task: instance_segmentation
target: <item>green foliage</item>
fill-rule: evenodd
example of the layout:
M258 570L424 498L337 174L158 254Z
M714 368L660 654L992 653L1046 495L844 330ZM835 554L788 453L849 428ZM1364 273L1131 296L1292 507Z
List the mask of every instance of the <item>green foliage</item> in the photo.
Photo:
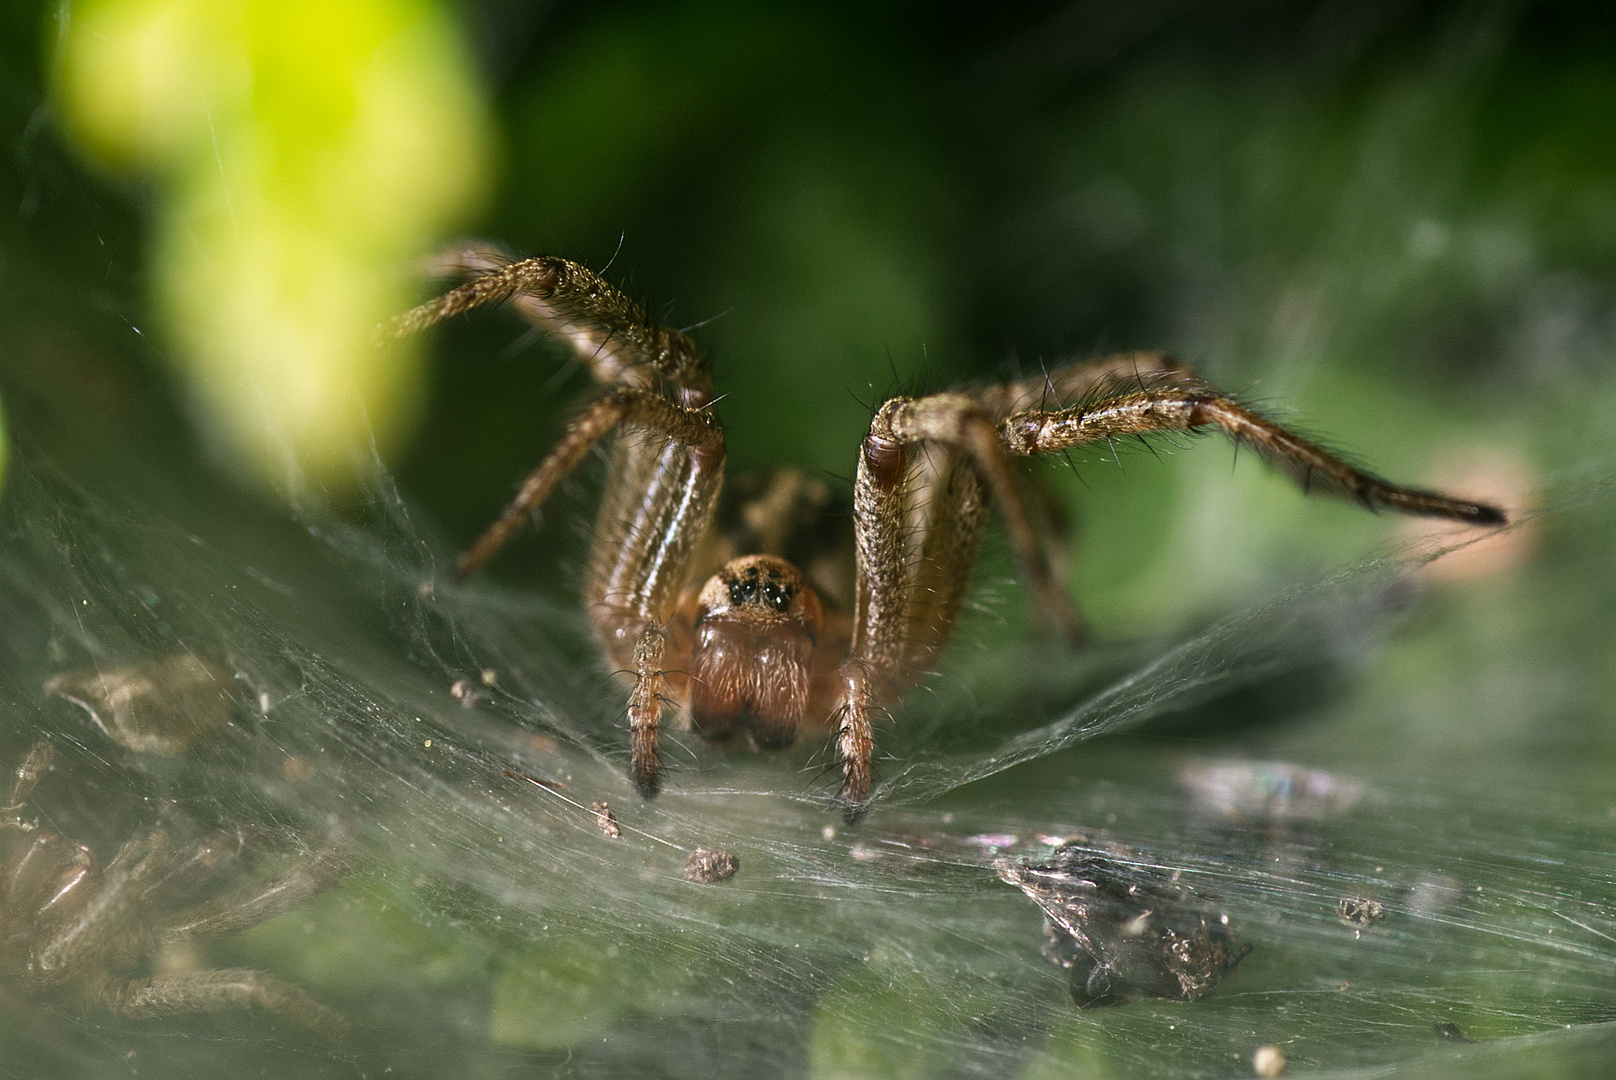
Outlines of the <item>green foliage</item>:
M340 4L194 0L101 0L75 6L56 50L56 89L64 125L86 155L110 171L157 178L157 226L149 254L156 302L205 427L232 462L282 487L349 480L372 439L387 448L419 409L419 362L411 346L384 351L375 343L375 327L406 305L413 288L399 271L463 214L488 172L478 93L452 25L429 0L350 0Z

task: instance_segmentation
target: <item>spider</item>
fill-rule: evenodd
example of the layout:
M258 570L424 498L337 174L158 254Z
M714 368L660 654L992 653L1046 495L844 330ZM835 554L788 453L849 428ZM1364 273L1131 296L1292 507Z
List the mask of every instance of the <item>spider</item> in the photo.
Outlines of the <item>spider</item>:
M787 746L805 725L830 728L843 771L839 799L850 822L857 818L872 791L873 719L919 680L951 636L990 507L997 508L1035 604L1064 636L1076 643L1084 631L1013 468L1013 460L1130 435L1215 428L1297 477L1305 489L1324 489L1365 506L1486 526L1504 525L1505 514L1493 506L1395 485L1368 474L1233 400L1163 352L1132 352L1064 366L1024 380L921 397L891 397L878 408L859 450L854 481L851 610L822 603L814 581L784 557L783 528L754 528L752 551L715 540L712 528L724 478L725 444L707 364L691 338L658 322L593 271L563 258L540 256L515 262L485 244L447 252L435 269L471 280L393 320L382 338L399 338L477 308L509 301L529 322L565 343L603 388L526 479L508 508L457 561L459 579L485 564L598 442L615 436L584 578L584 604L610 661L633 676L628 708L632 780L645 798L656 795L664 775L657 732L671 703L703 737L722 738L743 730L761 748ZM813 483L784 471L749 509L760 525L790 523Z
M347 866L344 845L335 841L276 877L191 904L182 899L222 864L239 854L250 838L241 830L216 834L182 850L172 850L166 833L156 829L130 838L103 869L88 846L39 827L20 813L54 756L51 743L36 742L16 771L7 806L0 807L0 977L27 991L64 998L83 1012L99 1006L129 1017L150 1017L256 1007L334 1038L344 1033L345 1021L299 988L254 969L189 970L176 973L148 973L157 954L166 947L243 930L300 905L335 882Z

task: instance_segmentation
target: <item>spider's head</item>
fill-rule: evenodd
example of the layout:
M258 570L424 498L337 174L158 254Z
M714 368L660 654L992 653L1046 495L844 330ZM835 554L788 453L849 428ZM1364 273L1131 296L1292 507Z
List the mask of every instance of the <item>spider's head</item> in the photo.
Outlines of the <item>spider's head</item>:
M695 726L708 737L728 735L738 723L749 728L752 742L764 748L791 744L807 706L811 679L813 652L822 624L821 601L797 569L783 559L763 554L733 559L707 581L699 594L695 625L694 666L690 707Z

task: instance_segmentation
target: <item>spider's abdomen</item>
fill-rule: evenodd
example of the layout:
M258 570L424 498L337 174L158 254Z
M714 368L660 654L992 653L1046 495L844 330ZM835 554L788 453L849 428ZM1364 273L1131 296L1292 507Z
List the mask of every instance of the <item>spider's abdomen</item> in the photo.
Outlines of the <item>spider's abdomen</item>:
M728 736L739 726L747 729L752 743L765 749L792 743L808 705L813 669L813 653L822 624L822 611L818 597L791 563L773 556L757 555L731 560L703 586L697 601L690 706L694 727L709 738Z

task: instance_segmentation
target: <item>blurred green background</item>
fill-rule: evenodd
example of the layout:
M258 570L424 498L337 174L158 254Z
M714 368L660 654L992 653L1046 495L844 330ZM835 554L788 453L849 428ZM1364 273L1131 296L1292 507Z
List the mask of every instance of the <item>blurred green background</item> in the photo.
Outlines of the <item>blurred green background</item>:
M132 649L227 641L240 680L308 709L305 726L254 718L184 775L128 762L84 736L76 762L142 820L141 792L189 792L197 818L303 813L275 753L331 754L322 788L369 828L366 868L311 915L266 924L227 957L295 977L369 1033L330 1054L226 1020L172 1026L66 1021L41 1037L6 997L0 1075L115 1074L127 1045L209 1075L250 1062L268 1074L567 1075L1023 1075L1246 1075L1253 1042L1294 1034L1296 1070L1385 1066L1432 1074L1434 1019L1497 1042L1441 1066L1456 1075L1574 1074L1610 1049L1603 1027L1551 1044L1558 1029L1616 1019L1612 771L1616 769L1611 472L1616 426L1616 18L1599 6L1548 2L824 4L354 0L314 4L18 1L0 9L0 389L13 466L5 500L7 753L64 719L37 699L47 674ZM572 610L596 478L584 471L474 589L424 616L410 575L468 543L552 442L588 381L514 318L491 312L442 329L417 351L373 349L369 328L428 292L415 260L463 234L590 264L710 350L734 467L790 462L844 479L873 407L887 394L1023 374L1071 358L1158 347L1391 478L1499 499L1529 518L1506 546L1465 551L1391 582L1287 658L1302 677L1264 679L1260 633L1229 630L1237 693L1170 704L1143 733L1081 747L871 819L866 838L1103 825L1218 884L1257 947L1233 988L1202 1002L1077 1015L1039 957L1036 913L966 857L910 873L852 859L790 762L696 752L672 792L647 808L616 788L614 718ZM1012 564L991 540L949 668L884 731L885 772L994 749L1082 704L1110 673L1143 669L1178 639L1297 583L1424 543L1406 523L1313 498L1213 437L1075 455L1042 473L1064 514L1074 595L1104 644L1094 668L1070 668L1027 640ZM1204 834L1185 820L1171 775L1184 752L1282 758L1368 780L1383 801L1327 828ZM602 854L501 787L484 754L558 755L642 828L683 841L730 840L759 883L699 896L628 854ZM1360 948L1327 914L1341 891L1453 880L1483 896ZM450 678L499 658L510 696L489 724L443 696ZM195 533L222 553L195 572L163 545ZM299 600L243 600L269 574ZM72 604L82 592L114 610L104 625ZM545 750L509 716L561 738ZM421 755L422 716L443 755Z
M599 268L711 350L736 467L789 461L845 478L869 410L886 394L1016 373L1118 349L1163 347L1399 480L1453 483L1490 443L1532 484L1609 441L1605 370L1613 213L1609 25L1595 10L1560 4L1149 4L1121 14L1101 5L1034 5L992 14L967 5L501 4L352 3L334 32L323 6L108 2L11 10L6 93L17 213L6 225L12 414L25 424L36 394L65 395L97 379L155 381L162 370L183 372L190 415L222 461L284 487L341 489L372 436L407 491L459 542L492 517L584 387L513 320L489 316L443 332L421 391L411 347L377 354L365 332L420 291L411 261L453 235L480 234L519 252L558 252ZM1131 630L1217 611L1235 597L1372 549L1396 524L1298 498L1253 462L1232 469L1224 446L1163 458L1090 453L1048 480L1071 501L1075 580L1100 626ZM562 528L507 557L500 572L521 575L533 552L574 543Z
M1120 349L1164 347L1396 477L1432 482L1441 460L1471 460L1484 442L1550 471L1588 444L1550 445L1539 403L1558 429L1601 425L1585 384L1601 381L1601 304L1615 218L1603 126L1615 91L1584 21L1552 8L1158 4L1125 16L1078 4L991 15L972 8L696 4L552 13L507 61L497 106L509 153L495 211L478 228L521 251L559 251L609 271L675 325L697 324L714 358L735 465L790 461L846 477L871 407L888 393L996 377ZM1303 502L1285 484L1218 445L1158 462L1137 452L1089 454L1049 477L1073 504L1074 576L1091 617L1120 631L1215 611L1277 579L1362 554L1395 527L1344 508ZM423 437L401 467L412 489L443 485L489 508L552 438L556 420L529 410L555 392L554 364L511 353L520 331L493 323L466 330L446 348Z

